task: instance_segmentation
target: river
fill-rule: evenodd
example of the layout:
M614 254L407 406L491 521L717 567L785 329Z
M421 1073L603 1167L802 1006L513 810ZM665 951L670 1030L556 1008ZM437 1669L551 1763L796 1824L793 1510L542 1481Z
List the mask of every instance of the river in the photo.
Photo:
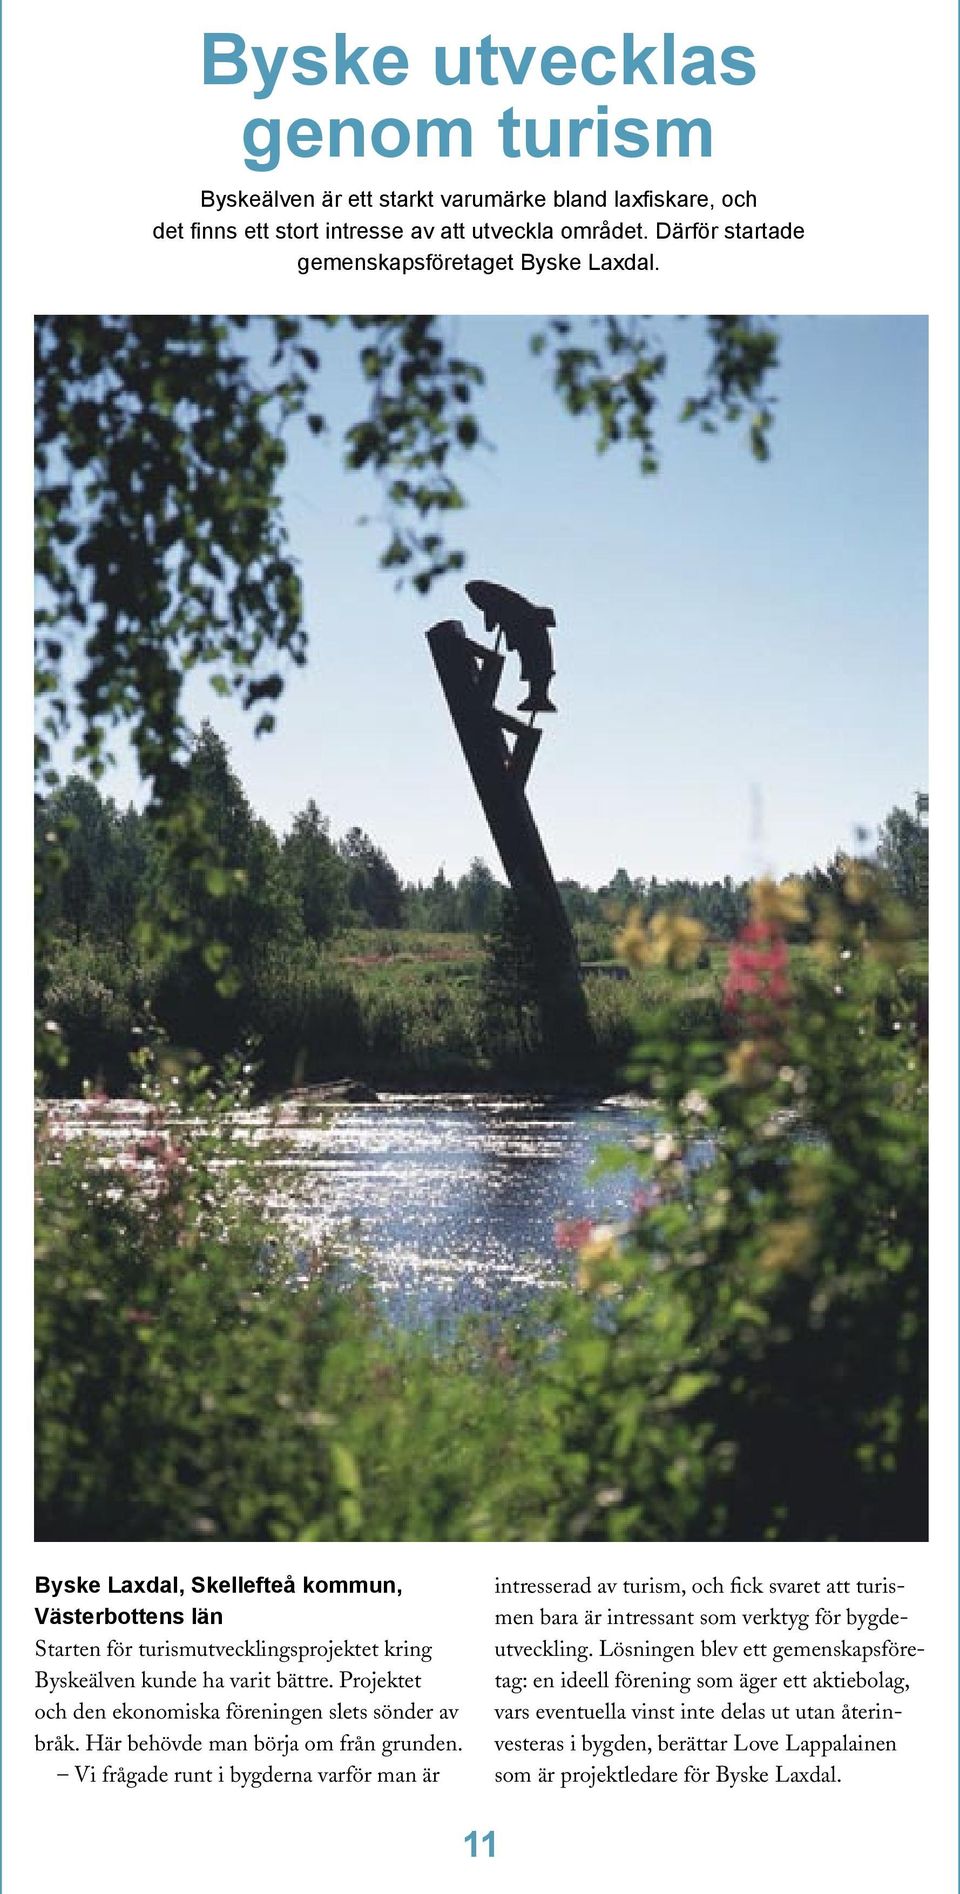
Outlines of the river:
M587 1173L600 1145L625 1142L653 1124L649 1115L624 1102L562 1104L543 1098L393 1095L374 1103L339 1107L323 1120L284 1127L295 1225L305 1241L336 1255L349 1272L359 1267L373 1280L391 1318L405 1326L441 1328L460 1314L518 1311L536 1291L561 1279L570 1266L570 1251L557 1243L557 1225L586 1218L618 1220L627 1216L637 1180L631 1169L590 1181Z
M267 1132L279 1142L269 1161L271 1210L294 1240L300 1280L306 1280L318 1252L345 1282L360 1273L372 1282L390 1319L405 1327L443 1331L462 1314L517 1314L538 1291L563 1279L571 1267L572 1249L557 1241L558 1224L626 1218L638 1181L632 1167L590 1181L590 1166L603 1144L623 1144L653 1126L652 1116L627 1101L561 1103L544 1097L393 1094L368 1103L330 1105L321 1110L263 1109L240 1114L233 1124L256 1143ZM149 1122L147 1108L137 1101L60 1102L51 1110L63 1136L92 1135L103 1150L124 1160Z

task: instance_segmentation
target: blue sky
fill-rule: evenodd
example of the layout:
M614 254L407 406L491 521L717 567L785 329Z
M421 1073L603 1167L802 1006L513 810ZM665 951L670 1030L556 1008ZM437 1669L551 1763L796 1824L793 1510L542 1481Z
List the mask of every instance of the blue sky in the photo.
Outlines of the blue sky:
M598 458L588 422L573 422L552 395L546 363L528 353L536 318L448 318L458 349L486 366L480 418L497 451L464 456L461 473L470 508L454 518L453 542L468 550L467 566L421 597L376 568L386 525L357 525L358 515L384 512L375 482L343 471L335 432L360 412L350 336L325 339L318 402L334 425L334 439L297 441L284 483L291 547L301 562L311 643L309 668L290 677L274 736L256 742L241 716L193 692L190 715L212 714L254 805L280 832L312 795L339 834L355 822L371 833L406 878L430 878L441 863L454 878L477 853L498 865L430 663L422 632L439 618L457 617L481 631L461 581L482 576L514 587L556 611L554 701L528 793L556 873L600 884L621 864L633 875L706 876L800 869L826 857L926 784L926 326L920 318L803 317L778 322L782 343L771 461L754 463L738 429L708 438L672 418L695 388L707 345L702 321L651 317L671 361L660 426L661 472L641 479L627 446ZM500 699L510 709L522 693L512 658Z

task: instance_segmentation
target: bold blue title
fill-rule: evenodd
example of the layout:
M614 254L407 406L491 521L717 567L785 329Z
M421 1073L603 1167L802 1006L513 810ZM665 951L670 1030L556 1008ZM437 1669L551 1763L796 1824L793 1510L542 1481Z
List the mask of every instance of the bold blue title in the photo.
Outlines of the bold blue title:
M519 88L532 79L553 87L699 87L749 85L756 76L752 49L733 44L718 51L702 43L678 47L675 33L667 32L654 44L643 44L633 32L624 32L614 44L592 44L579 51L563 45L512 47L495 43L488 34L475 45L434 48L433 80L442 88ZM250 118L242 130L246 167L256 171L274 171L285 153L295 157L472 158L474 128L468 117L381 117L371 124L357 116L290 119L261 115ZM297 47L252 45L236 33L206 33L203 45L203 83L210 86L250 86L254 100L268 102L287 81L303 89L326 85L348 89L401 86L411 74L408 54L394 44L371 48L337 32L326 48L311 43ZM609 105L599 101L587 116L525 117L508 105L497 119L501 155L507 158L711 157L712 127L707 117L610 117Z

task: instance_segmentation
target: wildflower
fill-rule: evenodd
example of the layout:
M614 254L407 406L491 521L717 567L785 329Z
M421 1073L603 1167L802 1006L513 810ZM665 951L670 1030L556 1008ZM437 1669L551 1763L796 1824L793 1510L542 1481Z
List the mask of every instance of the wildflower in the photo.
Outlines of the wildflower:
M633 1194L631 1207L634 1215L641 1216L648 1210L655 1207L660 1199L660 1192L657 1184L645 1187L639 1187Z
M706 929L692 917L662 909L652 919L649 930L649 960L651 964L666 966L674 970L685 970L694 966L706 937Z
M648 943L646 931L638 908L633 908L628 915L624 926L615 937L615 947L617 954L635 968L640 968L647 964Z
M165 1142L161 1135L155 1134L139 1140L134 1144L132 1156L138 1161L143 1162L155 1159L160 1159L164 1149Z
M746 1087L763 1082L766 1070L766 1063L763 1057L761 1046L753 1040L745 1039L726 1054L726 1062L728 1074L733 1083Z
M616 1280L607 1277L606 1272L618 1256L619 1249L617 1233L612 1225L600 1224L593 1227L587 1241L580 1247L576 1282L577 1288L583 1292L598 1292L604 1295L615 1294L620 1286Z
M727 976L723 988L723 1003L728 1012L737 1014L742 1029L749 1035L742 1053L728 1056L728 1071L737 1084L764 1082L771 1077L770 1058L778 1059L780 1030L791 999L788 946L778 922L754 918L743 927L729 951ZM762 1063L757 1056L761 1050L768 1056Z
M653 1145L653 1156L655 1164L662 1165L668 1163L679 1155L679 1147L674 1137L667 1133L655 1137Z
M695 1089L688 1092L681 1101L681 1110L687 1115L697 1117L705 1117L709 1109L708 1101L702 1092Z
M558 1221L554 1229L554 1241L557 1248L579 1251L589 1242L593 1226L588 1218Z
M727 976L723 992L724 1005L730 1011L741 1007L743 1001L748 1000L750 1015L762 1014L764 1009L777 1009L789 1002L791 991L789 976L789 954L785 938L774 924L764 921L751 921L744 926L729 951Z
M618 1242L617 1233L613 1226L608 1224L598 1224L593 1226L586 1241L580 1247L581 1261L592 1263L612 1259L618 1254Z
M674 911L660 910L654 915L648 926L644 924L638 909L632 909L615 942L617 953L634 967L664 966L674 970L685 970L695 965L707 932L697 920Z
M866 905L876 891L876 875L865 862L845 858L845 870L842 884L844 896L851 906L857 907Z

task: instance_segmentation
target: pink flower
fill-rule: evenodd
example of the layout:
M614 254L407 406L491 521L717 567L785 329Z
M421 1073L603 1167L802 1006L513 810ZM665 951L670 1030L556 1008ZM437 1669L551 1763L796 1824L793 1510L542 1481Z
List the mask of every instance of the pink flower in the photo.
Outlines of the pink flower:
M649 1209L654 1207L660 1199L660 1191L656 1185L644 1187L638 1187L632 1197L632 1209L634 1214L639 1216Z
M560 1221L555 1226L554 1237L557 1248L578 1251L585 1246L591 1237L593 1226L588 1218Z
M154 1134L138 1140L134 1147L134 1155L137 1160L144 1161L152 1159L161 1160L165 1149L165 1140L159 1134Z
M752 920L743 927L728 956L728 970L723 992L724 1005L727 1010L741 1012L745 1022L755 1030L771 1012L777 1012L790 1002L791 992L789 973L789 953L786 940L775 924L764 920Z

